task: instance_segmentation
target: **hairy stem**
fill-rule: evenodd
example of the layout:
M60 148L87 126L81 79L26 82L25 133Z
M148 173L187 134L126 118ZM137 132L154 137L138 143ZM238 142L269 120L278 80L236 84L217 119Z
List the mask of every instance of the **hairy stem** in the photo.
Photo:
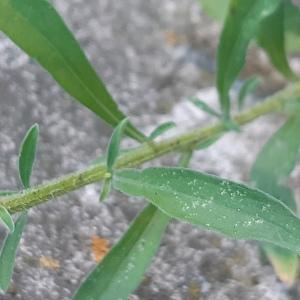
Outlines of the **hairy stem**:
M99 181L104 178L106 172L106 168L104 164L98 164L81 171L62 177L50 182L40 185L17 194L8 196L1 199L0 204L6 208L10 213L14 213L25 210L29 208L45 202L89 184ZM159 143L151 142L146 143L135 149L120 156L116 164L116 168L132 167L154 159L171 152L182 151L186 149L192 149L198 144L208 140L227 131L227 126L220 122L210 126L189 130L185 133L167 139ZM243 125L252 121L263 115L273 112L280 111L288 103L297 100L300 93L300 83L296 83L267 99L262 103L257 105L245 112L235 116L233 119L238 125Z

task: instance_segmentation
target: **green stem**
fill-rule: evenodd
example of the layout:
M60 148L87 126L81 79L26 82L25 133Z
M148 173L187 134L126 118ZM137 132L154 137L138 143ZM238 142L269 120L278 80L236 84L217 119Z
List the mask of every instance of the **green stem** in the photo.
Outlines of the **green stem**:
M84 186L101 180L105 177L106 169L104 164L99 164L81 171L59 178L55 180L24 191L18 194L5 197L0 201L0 205L4 206L10 213L22 211L72 191L80 188ZM145 143L129 152L122 155L118 160L116 164L116 168L133 167L154 159L171 152L182 151L186 149L192 149L199 143L222 133L226 132L227 128L221 121L216 124L202 128L189 129L187 132L170 138L158 143L152 142ZM297 83L270 97L262 103L255 106L247 111L236 116L232 119L239 125L243 125L252 121L263 115L273 112L279 111L285 106L286 102L295 101L300 93L300 83Z

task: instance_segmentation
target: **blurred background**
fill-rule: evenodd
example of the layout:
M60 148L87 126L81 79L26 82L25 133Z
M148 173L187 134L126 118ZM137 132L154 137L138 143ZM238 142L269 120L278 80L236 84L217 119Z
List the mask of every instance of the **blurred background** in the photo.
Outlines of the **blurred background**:
M213 120L187 101L187 97L197 95L218 109L215 87L215 55L220 29L220 25L207 16L195 0L147 0L88 0L56 0L52 2L76 36L90 60L107 85L122 109L128 113L138 128L147 133L163 121L175 121L178 126L167 134L172 135L192 126L203 126ZM1 189L15 189L21 187L17 171L18 148L27 129L35 122L39 124L41 134L36 165L33 174L32 183L37 184L85 167L94 159L104 153L111 129L85 108L74 101L55 83L51 77L4 36L0 34L0 177ZM27 300L54 299L65 300L70 299L79 283L116 242L145 203L139 199L129 199L114 191L107 202L99 205L98 199L101 186L100 182L30 210L28 223L17 259L13 283L7 295L0 295L0 299L7 300L18 299ZM271 266L261 258L259 248L255 242L234 241L174 220L169 226L159 251L141 286L129 300L246 300L251 299L278 300L299 299L299 284L289 287L278 280ZM241 133L229 133L210 148L196 153L191 164L193 168L222 176L231 179L245 182L249 181L249 171L260 148L284 120L279 115L264 117L245 127ZM253 104L286 84L283 78L275 72L262 52L253 46L247 58L247 64L241 76L242 80L257 72L265 80L257 93L248 99L247 105ZM150 164L175 165L179 157L174 155L165 157ZM297 184L300 168L296 168L290 182L299 198L299 188ZM298 58L292 58L293 67L299 68ZM134 143L126 139L123 144L128 146Z

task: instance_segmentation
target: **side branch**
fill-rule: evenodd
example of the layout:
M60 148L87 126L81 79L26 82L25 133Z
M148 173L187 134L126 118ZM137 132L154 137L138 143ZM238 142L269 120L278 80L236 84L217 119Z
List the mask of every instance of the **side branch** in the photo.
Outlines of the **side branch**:
M55 180L24 191L17 194L5 197L0 202L1 205L8 209L9 213L14 213L25 210L32 207L92 183L99 181L104 178L106 172L106 168L104 164L99 164L81 171L65 176L59 178ZM116 164L116 168L132 167L154 159L168 153L179 151L190 148L198 144L223 133L227 130L222 121L210 126L189 130L185 133L173 137L157 143L153 142L143 144L139 147L125 154L121 155ZM234 117L235 122L241 126L250 122L266 114L282 110L287 104L293 101L299 100L300 90L300 83L296 83L270 97L263 102L257 105L243 113L239 114Z

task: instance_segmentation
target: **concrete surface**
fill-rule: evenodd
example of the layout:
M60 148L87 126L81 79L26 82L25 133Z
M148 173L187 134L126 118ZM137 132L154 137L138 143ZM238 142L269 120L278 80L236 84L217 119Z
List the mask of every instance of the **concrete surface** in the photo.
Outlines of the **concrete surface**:
M213 55L218 27L202 15L196 1L150 0L146 1L132 0L121 1L117 0L55 0L55 5L74 32L97 70L102 76L113 94L138 127L148 133L159 122L175 119L178 124L178 131L193 124L207 123L207 117L191 108L184 98L199 91L204 98L214 100L214 91L208 87L213 85ZM35 122L39 123L41 133L37 161L33 176L33 185L82 168L104 151L111 130L91 113L70 99L39 66L20 51L6 37L0 35L0 180L2 189L20 188L16 166L19 143L28 128ZM106 203L99 205L98 200L100 185L95 184L51 202L30 210L29 219L17 260L12 287L6 296L0 296L2 300L20 299L25 300L68 300L87 272L95 265L91 251L91 236L97 235L109 240L110 246L114 244L125 230L132 219L146 202L136 199L129 199L114 192ZM259 250L256 243L225 239L216 234L174 221L170 225L157 255L141 286L130 300L195 300L199 299L212 300L276 300L299 299L297 285L289 289L278 281L270 266L260 261ZM229 134L214 146L196 154L192 162L192 167L236 180L247 180L249 169L259 148L275 129L278 122L274 117L266 117L247 127L241 134ZM48 268L39 264L42 257L52 258L59 263L59 268ZM154 164L175 164L177 157L167 157Z

